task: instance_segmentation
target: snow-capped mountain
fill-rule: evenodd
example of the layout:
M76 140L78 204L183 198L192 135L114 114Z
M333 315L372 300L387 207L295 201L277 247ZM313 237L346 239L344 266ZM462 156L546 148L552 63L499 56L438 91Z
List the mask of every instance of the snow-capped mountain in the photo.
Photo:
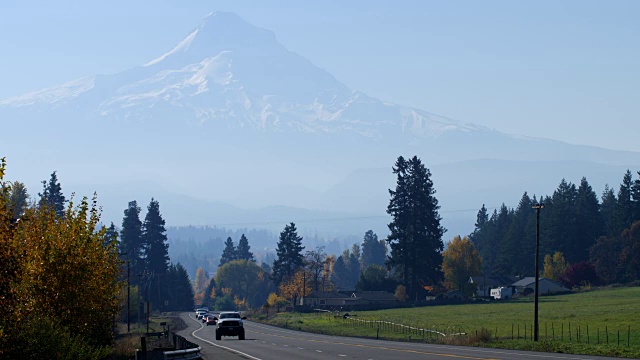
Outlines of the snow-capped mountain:
M348 88L326 71L315 66L310 61L282 47L272 32L250 25L235 14L227 13L212 13L177 45L169 51L141 66L112 76L96 76L78 80L47 89L0 101L0 107L19 108L36 106L57 108L66 106L83 107L100 117L139 120L160 117L167 108L178 109L187 116L186 121L198 125L221 124L230 127L246 127L260 131L299 131L324 134L337 133L352 133L376 139L401 133L421 138L437 136L452 130L477 131L482 127L464 124L420 110L383 102Z
M363 168L390 169L398 155L419 155L428 167L439 163L451 177L466 178L480 189L517 189L516 199L525 191L532 191L518 178L490 179L481 172L494 160L507 173L524 162L562 162L563 166L547 166L553 173L533 173L555 182L566 176L561 169L579 163L572 173L610 174L614 185L622 175L618 170L640 164L640 154L567 144L557 141L508 135L480 125L460 122L422 110L385 102L349 88L326 71L280 44L273 32L250 25L235 14L218 12L209 15L178 44L144 64L112 75L97 75L0 101L0 119L6 120L0 130L0 155L7 157L19 180L35 184L57 169L61 180L82 185L122 183L123 179L160 182L171 191L195 197L253 206L279 205L379 213L385 209L369 209L368 204L384 204L391 183L374 193L374 188L355 184L368 181L366 177L349 177L353 172ZM456 207L479 208L481 195L476 194L473 204L455 200ZM453 199L460 189L444 187L443 199ZM487 192L487 203L504 201L496 191ZM434 178L447 184L458 183L434 174ZM188 223L188 212L181 210L182 219L176 223ZM117 217L125 206L124 202L111 212ZM339 203L348 197L353 203L346 207ZM339 186L347 178L349 186Z

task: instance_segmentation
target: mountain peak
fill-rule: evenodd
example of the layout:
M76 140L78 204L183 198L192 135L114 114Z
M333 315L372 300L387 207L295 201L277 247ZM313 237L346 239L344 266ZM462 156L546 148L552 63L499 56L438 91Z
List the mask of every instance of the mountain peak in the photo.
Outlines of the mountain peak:
M278 43L273 32L250 24L237 14L229 12L212 12L177 45L168 52L144 65L145 66L154 66L162 63L171 66L177 64L185 64L198 62L208 57L214 56L223 51L248 51L266 53L284 50L283 46Z

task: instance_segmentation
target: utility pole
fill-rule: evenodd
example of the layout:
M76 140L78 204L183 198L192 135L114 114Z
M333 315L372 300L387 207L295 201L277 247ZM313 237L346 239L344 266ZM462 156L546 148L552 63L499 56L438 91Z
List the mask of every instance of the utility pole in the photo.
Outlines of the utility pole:
M540 229L539 225L540 209L544 208L544 204L540 203L535 203L532 208L536 209L536 240L535 263L535 271L534 306L534 341L538 342L539 338L539 321L538 323L539 315L538 309L539 285L539 245Z
M130 330L130 262L128 258L127 263L127 331L129 334Z

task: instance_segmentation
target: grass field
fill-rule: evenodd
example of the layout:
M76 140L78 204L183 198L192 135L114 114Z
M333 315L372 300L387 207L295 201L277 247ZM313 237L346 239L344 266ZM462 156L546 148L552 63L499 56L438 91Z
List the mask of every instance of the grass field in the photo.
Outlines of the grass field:
M301 314L297 313L281 313L265 321L280 326L307 331L331 334L389 339L401 341L421 341L480 346L624 357L640 357L640 287L602 289L573 294L539 297L539 342L532 341L534 310L533 297L501 302L475 304L432 306L349 313L352 317L346 320L334 313Z

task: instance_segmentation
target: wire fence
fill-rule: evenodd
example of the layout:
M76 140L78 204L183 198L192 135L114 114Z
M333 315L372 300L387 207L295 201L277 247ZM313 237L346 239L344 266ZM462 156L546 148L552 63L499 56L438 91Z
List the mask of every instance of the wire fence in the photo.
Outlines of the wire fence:
M347 314L343 316L343 324L348 327L371 329L367 331L371 335L371 330L375 331L376 338L385 337L408 337L412 339L420 339L437 341L457 337L470 337L500 340L534 340L534 323L512 323L510 330L505 331L504 326L492 330L485 327L475 330L471 330L460 327L442 327L419 325L407 325L395 321L361 318ZM578 324L569 322L544 322L539 324L538 335L539 340L599 345L603 344L619 346L640 346L640 335L635 328L632 332L632 325L627 325L623 328L619 327L613 328L606 325L600 327L582 323Z

